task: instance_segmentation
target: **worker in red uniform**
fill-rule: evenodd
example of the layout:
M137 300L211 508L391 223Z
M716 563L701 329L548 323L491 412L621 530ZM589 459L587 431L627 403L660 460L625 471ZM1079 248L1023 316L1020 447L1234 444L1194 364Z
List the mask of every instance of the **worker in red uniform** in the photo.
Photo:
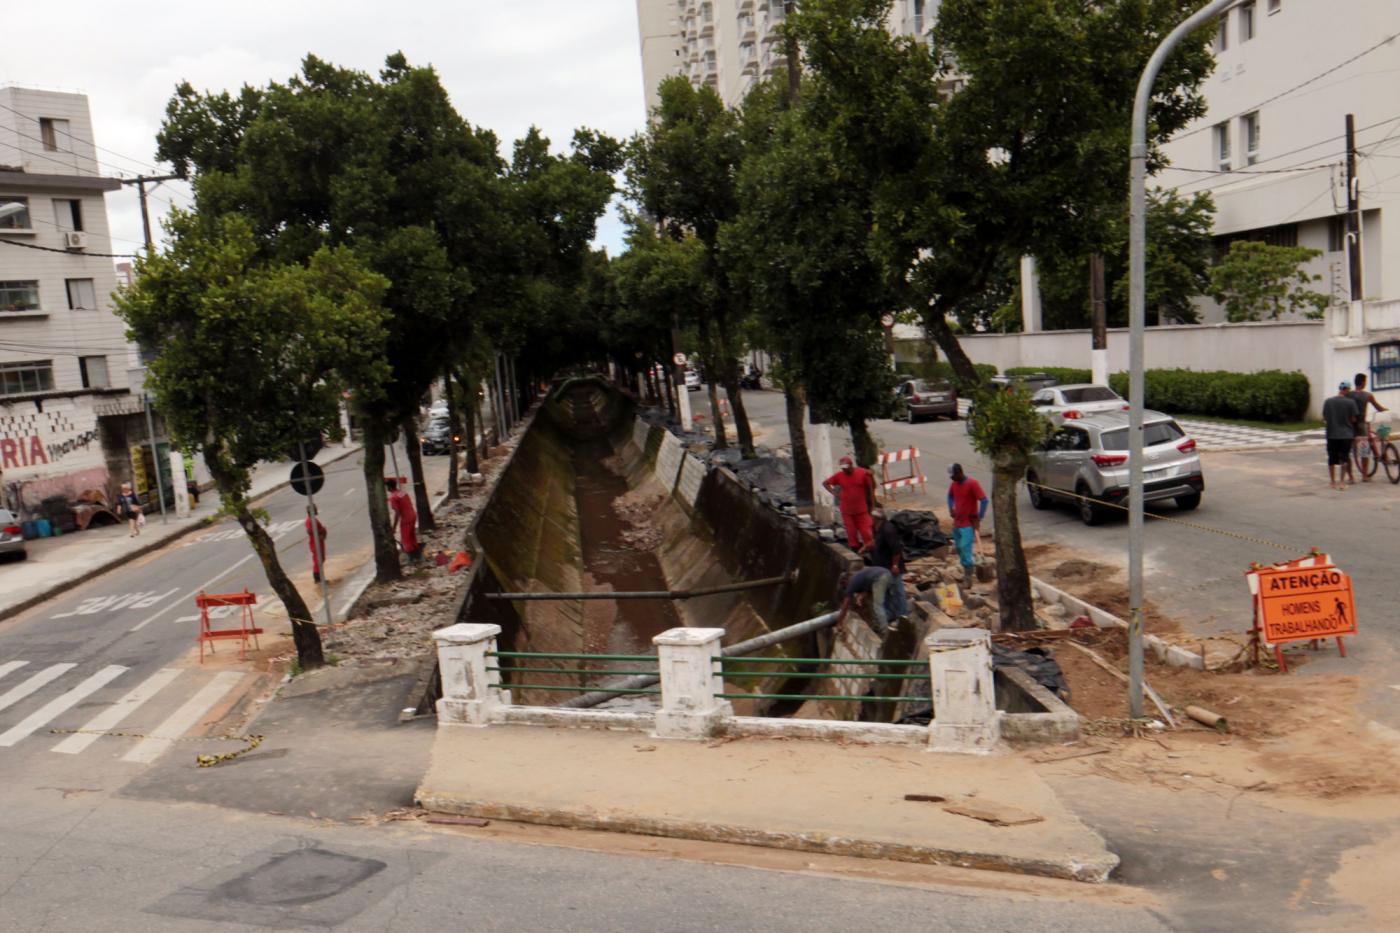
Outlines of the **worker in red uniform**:
M321 581L322 566L325 560L326 544L326 529L319 519L318 512L314 506L309 506L305 526L307 532L313 572L313 580L318 583ZM311 529L314 517L316 531L314 536ZM317 545L319 541L319 554Z
M839 460L841 468L837 473L823 481L823 488L838 497L840 510L850 549L862 551L872 545L874 541L870 511L874 490L874 480L869 472L855 465L851 457L845 455Z
M965 587L970 588L975 578L976 555L974 549L981 522L988 508L988 498L978 481L966 476L961 464L955 463L949 467L950 483L947 496L948 506L953 526L953 540L963 569Z
M404 491L399 489L397 479L390 479L385 482L390 492L388 502L393 513L392 528L399 534L402 549L411 561L417 561L421 555L416 533L416 512L411 497Z

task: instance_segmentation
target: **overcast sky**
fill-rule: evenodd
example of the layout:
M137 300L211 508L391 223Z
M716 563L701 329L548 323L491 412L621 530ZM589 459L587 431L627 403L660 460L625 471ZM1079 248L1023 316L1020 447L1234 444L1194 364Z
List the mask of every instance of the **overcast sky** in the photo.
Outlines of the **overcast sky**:
M341 66L376 72L388 53L402 49L412 64L433 64L459 112L471 123L492 129L507 145L535 123L559 146L567 143L575 126L586 125L624 138L642 127L644 107L635 0L333 0L204 0L181 3L135 0L119 5L93 0L48 4L5 0L6 55L0 57L0 83L86 93L105 172L130 176L154 171L155 135L175 84L187 78L198 89L221 90L288 78L308 51ZM141 223L134 189L106 195L115 252L130 252L141 244ZM621 241L620 223L612 215L600 226L599 241L615 254ZM175 182L161 186L156 197L179 204L189 203L186 189ZM168 205L157 199L151 207L163 212Z

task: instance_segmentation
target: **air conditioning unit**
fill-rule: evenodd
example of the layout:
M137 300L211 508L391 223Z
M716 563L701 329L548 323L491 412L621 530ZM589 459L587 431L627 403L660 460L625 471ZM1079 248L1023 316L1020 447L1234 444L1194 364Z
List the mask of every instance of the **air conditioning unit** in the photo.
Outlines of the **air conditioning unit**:
M68 231L64 233L66 246L69 249L85 249L87 245L87 233L80 231Z

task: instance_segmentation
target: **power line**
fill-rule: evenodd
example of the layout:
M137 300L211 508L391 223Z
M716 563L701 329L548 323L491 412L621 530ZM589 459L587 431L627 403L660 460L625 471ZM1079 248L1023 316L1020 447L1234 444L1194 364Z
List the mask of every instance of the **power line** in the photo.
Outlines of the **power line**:
M1393 33L1380 41L1347 59L1277 94L1211 125L1203 126L1173 138L1173 141L1186 138L1208 130L1220 122L1228 122L1259 109L1266 105L1289 95L1341 69L1400 37L1400 33Z
M105 152L154 172L158 170L153 163L126 155L98 145L93 141L75 135L70 131L65 134L71 139L92 146L95 150ZM39 120L38 116L23 112L4 104L0 104L0 108L30 120ZM42 139L36 141L43 143ZM36 137L26 137L32 139Z
M3 238L0 238L0 244L41 251L72 255L87 256L107 258L128 258L133 259L138 258L136 254L123 254L91 252L85 250L81 252L70 250L36 245Z
M1165 170L1214 175L1248 174L1253 175L1282 174L1311 171L1321 168L1331 167L1332 163L1321 163L1312 165L1275 169L1210 169L1181 167L1172 165Z

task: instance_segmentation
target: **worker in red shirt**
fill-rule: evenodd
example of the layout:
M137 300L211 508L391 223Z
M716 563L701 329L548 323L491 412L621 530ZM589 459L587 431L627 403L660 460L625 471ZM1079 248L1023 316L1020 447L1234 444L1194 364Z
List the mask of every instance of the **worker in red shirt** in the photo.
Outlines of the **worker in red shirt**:
M420 549L416 533L416 512L411 497L403 490L399 489L397 479L390 479L385 482L390 492L388 503L393 514L392 531L396 531L399 535L402 549L412 563L420 558Z
M870 511L874 490L874 480L869 472L855 465L851 457L843 456L839 461L841 468L837 473L823 481L823 488L838 497L842 520L846 531L849 547L859 552L871 546L874 541Z
M318 512L314 506L309 506L305 526L307 532L313 572L313 580L318 583L321 581L322 566L325 560L326 542L326 529L319 519ZM314 519L316 532L312 534L312 523ZM317 545L319 541L319 554Z
M964 585L970 587L975 577L974 545L980 524L988 506L988 498L978 482L966 476L960 463L955 463L949 467L951 482L947 497L948 505L953 524L953 538L964 573Z

